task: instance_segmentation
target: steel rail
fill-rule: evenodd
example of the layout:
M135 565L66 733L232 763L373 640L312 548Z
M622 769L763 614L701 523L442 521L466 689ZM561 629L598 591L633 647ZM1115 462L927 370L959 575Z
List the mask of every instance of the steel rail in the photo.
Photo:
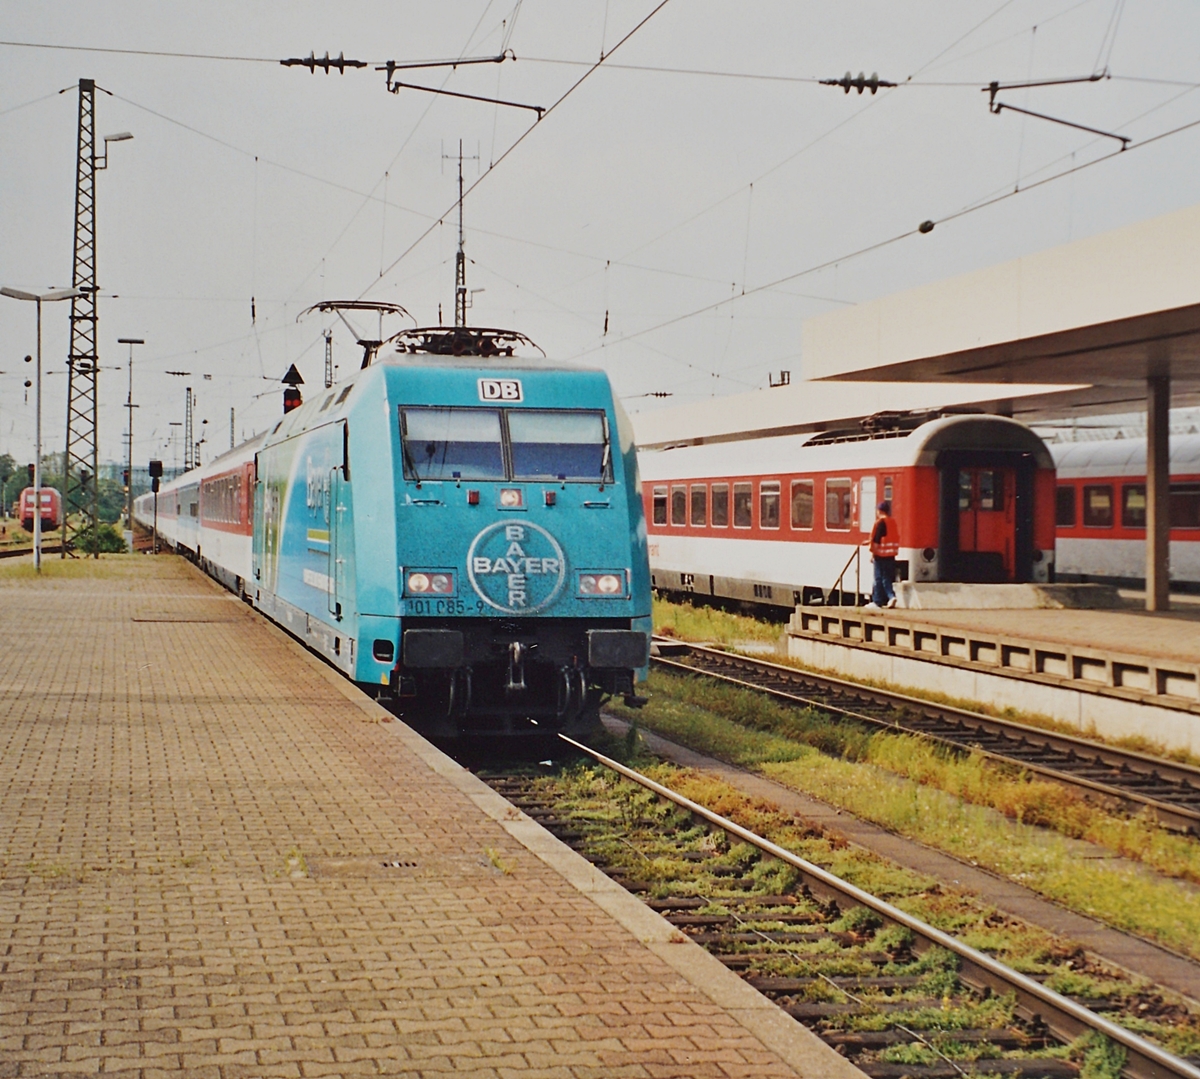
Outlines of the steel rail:
M785 703L810 707L872 726L920 736L960 752L971 751L1133 810L1150 810L1161 825L1177 831L1200 834L1200 768L1102 744L1082 737L1063 734L963 709L773 663L667 639L655 642L688 652L707 662L699 664L661 655L651 657L655 665L682 673L697 674L772 697ZM1123 785L1118 777L1096 778L997 748L987 748L971 740L982 733L1014 743L1013 747L1062 755L1078 763L1079 769L1114 771L1127 775L1129 785ZM866 702L899 713L893 717L872 715L826 699L763 684L727 672L731 669ZM1183 801L1172 801L1161 795L1146 794L1133 787L1139 782L1178 787ZM919 718L950 726L952 730L931 731L914 722L905 722L904 715L914 713Z
M0 550L0 559L18 557L24 555L30 555L34 552L32 547L25 548L21 548ZM56 553L61 552L61 544L43 544L42 549L42 553Z
M1123 1074L1133 1079L1200 1079L1200 1069L1116 1024L873 895L642 774L561 733L557 737L612 770L752 846L798 870L809 891L826 900L843 901L872 910L886 922L906 928L914 935L918 952L934 946L944 948L960 958L959 978L974 989L1015 994L1018 1008L1029 1021L1041 1020L1058 1039L1068 1043L1083 1034L1094 1030L1121 1046L1127 1054Z

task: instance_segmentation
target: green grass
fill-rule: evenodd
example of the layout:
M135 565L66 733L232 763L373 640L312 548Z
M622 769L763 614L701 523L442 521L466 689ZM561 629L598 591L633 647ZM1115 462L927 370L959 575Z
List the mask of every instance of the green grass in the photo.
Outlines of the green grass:
M638 739L608 737L602 748L669 787L1023 972L1047 978L1056 989L1116 1007L1112 1017L1179 1053L1191 1053L1200 1037L1200 1022L1176 1003L1166 1004L1147 984L1085 958L1075 944L996 910L987 900L888 861L803 822L769 802L748 795L709 773L656 761L639 751ZM618 876L646 885L650 897L697 896L706 900L705 914L740 909L746 922L758 922L753 914L726 901L733 895L797 893L799 872L694 819L690 814L586 760L534 778L535 790L552 791L555 814L582 832L581 848ZM955 1042L955 1030L1010 1025L1016 1000L1009 994L965 998L960 992L957 958L939 947L913 955L909 929L883 926L878 915L860 907L831 912L812 896L797 896L796 914L813 914L811 923L854 934L861 939L849 948L828 939L791 943L782 949L747 943L736 946L756 973L798 977L862 975L874 969L866 952L887 953L890 961L876 972L919 976L919 984L887 995L892 1004L911 999L912 1009L901 1014L873 1013L835 1017L829 1024L848 1030L884 1029L897 1020L928 1033L945 1055L966 1061L1000 1053L984 1044ZM1076 1060L1093 1079L1116 1079L1118 1059L1107 1043L1092 1039L1043 1052ZM815 982L802 992L805 1000L841 1001L843 991ZM896 1048L896 1062L914 1062L921 1050ZM714 866L733 871L740 881L713 872ZM799 759L817 755L805 746ZM941 998L940 1006L928 1006L929 997ZM702 850L705 858L687 857Z
M772 662L870 687L903 693L912 697L1024 724L1029 726L1075 736L1082 735L1078 728L1049 716L1019 710L1010 706L998 707L988 702L956 697L915 687L904 687L869 678L849 676L838 670L816 667L783 654L786 642L786 627L750 616L730 614L715 608L678 603L656 598L653 607L656 632L698 643L713 643L735 651L749 641L778 643L781 655L772 657ZM1083 736L1095 741L1188 764L1200 765L1200 757L1181 749L1169 749L1161 743L1143 736L1107 737L1088 730Z
M656 672L651 677L651 702L635 716L640 724L691 747L754 770L877 824L1010 878L1072 909L1200 958L1200 905L1194 891L1165 876L1200 882L1200 842L1166 832L1149 821L1106 813L1058 785L1036 781L977 756L952 755L914 736L869 732L810 711L787 709L748 691L697 679ZM1157 870L1162 876L1128 865L1081 857L1076 839L1083 839ZM613 710L632 718L634 714L618 706Z
M734 614L712 607L677 603L656 597L653 601L653 616L655 631L660 634L686 640L710 642L730 647L750 641L783 646L785 627L749 616Z
M138 576L150 569L149 556L138 554L102 554L98 559L81 555L76 558L62 559L57 552L50 555L43 554L41 580L109 579ZM39 580L31 560L0 561L0 583ZM179 577L187 572L183 564L172 556L159 554L155 572L157 576Z

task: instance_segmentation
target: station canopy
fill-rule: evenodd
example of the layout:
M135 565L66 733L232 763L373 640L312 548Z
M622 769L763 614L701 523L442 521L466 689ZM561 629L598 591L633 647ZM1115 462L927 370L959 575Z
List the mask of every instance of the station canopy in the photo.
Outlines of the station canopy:
M1172 405L1200 404L1200 205L1191 207L984 269L811 318L802 327L804 374L810 380L974 383L1073 384L1073 390L1017 397L1013 415L1028 422L1088 414L1138 411L1146 407L1147 379L1169 377Z
M1027 403L1030 398L1040 401L1048 395L1073 391L1081 387L974 383L967 385L861 382L794 382L787 385L639 412L632 416L635 440L642 450L678 445L692 445L780 435L840 430L882 413L920 413L944 411L977 411L1010 416L1037 406Z

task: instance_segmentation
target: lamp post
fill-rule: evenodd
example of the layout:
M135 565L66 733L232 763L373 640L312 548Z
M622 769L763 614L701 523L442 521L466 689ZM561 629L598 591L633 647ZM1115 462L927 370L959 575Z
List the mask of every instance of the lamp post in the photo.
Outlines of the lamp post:
M117 342L129 345L129 354L128 369L129 373L127 405L128 413L127 490L127 526L132 537L133 525L132 516L133 496L132 492L133 466L132 448L133 444L133 410L135 406L132 401L132 373L133 351L134 345L141 345L145 343L144 339L119 337Z
M0 286L0 294L15 299L35 302L37 313L36 387L35 400L35 453L33 487L35 508L33 517L34 537L34 561L36 573L41 573L42 506L41 499L41 467L42 445L41 433L42 335L42 303L75 298L83 294L76 288L52 290L41 293L36 293Z

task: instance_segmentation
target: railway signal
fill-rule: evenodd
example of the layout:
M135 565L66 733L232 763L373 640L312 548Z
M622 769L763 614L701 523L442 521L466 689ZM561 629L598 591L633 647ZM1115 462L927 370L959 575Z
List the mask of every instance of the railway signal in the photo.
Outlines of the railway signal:
M149 461L148 468L153 496L153 522L152 551L154 555L158 553L157 518L158 496L163 469L162 460L153 459Z

